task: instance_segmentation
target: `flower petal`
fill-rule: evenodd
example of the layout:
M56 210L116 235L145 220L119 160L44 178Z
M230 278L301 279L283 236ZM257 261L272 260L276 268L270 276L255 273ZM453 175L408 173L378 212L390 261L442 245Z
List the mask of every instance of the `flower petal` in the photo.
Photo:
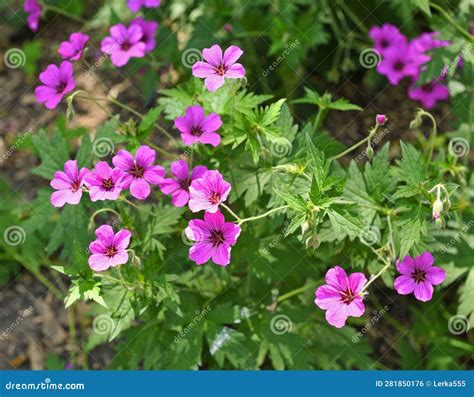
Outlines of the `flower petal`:
M414 290L414 296L419 300L425 302L431 300L433 293L434 289L432 285L428 282L424 281L426 282L421 282L416 284Z
M145 179L141 178L134 178L130 186L130 192L132 196L140 200L145 200L150 194L151 190L149 184Z
M406 275L402 275L402 276L397 277L394 282L394 287L398 293L402 295L406 295L411 293L414 291L416 283L412 277Z

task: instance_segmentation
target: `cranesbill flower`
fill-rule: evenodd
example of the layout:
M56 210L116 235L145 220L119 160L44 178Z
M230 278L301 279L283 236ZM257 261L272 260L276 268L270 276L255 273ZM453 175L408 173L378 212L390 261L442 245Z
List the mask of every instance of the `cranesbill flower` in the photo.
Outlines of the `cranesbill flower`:
M156 156L156 152L148 146L142 145L138 149L134 158L131 153L125 150L121 150L113 157L112 161L115 166L123 171L124 175L122 179L123 190L129 188L132 196L140 200L146 199L150 194L150 184L157 185L162 181L166 172L164 168L157 165L153 165Z
M142 29L139 25L135 24L127 28L124 24L118 24L111 27L109 31L110 33L110 37L105 37L101 43L101 50L105 53L111 55L111 60L113 65L119 67L124 66L133 57L141 58L145 55L146 45L142 40L143 33Z
M437 81L433 81L417 87L415 82L408 89L408 95L411 99L420 101L423 107L427 109L430 109L434 107L438 101L443 101L449 99L449 91L448 87L441 83Z
M386 76L392 85L397 85L404 77L410 77L415 80L418 78L420 70L420 66L429 61L430 57L424 53L420 53L412 48L411 45L401 45L386 51L381 61L377 66L377 71L381 74Z
M140 17L138 17L131 21L131 26L135 25L139 26L142 30L142 36L140 40L145 44L145 51L150 52L154 50L156 45L156 41L155 37L159 24L154 21L147 21Z
M431 50L437 48L448 46L450 42L445 40L441 40L437 39L440 33L438 32L426 32L415 38L411 40L410 45L416 50L420 52L426 52Z
M190 221L185 231L186 236L191 240L197 242L190 249L189 254L189 258L194 261L198 266L207 262L212 258L213 263L223 266L227 266L230 262L231 246L235 244L241 231L239 226L231 222L226 222L222 212L218 211L214 213L205 212L204 216L204 220L196 219Z
M446 279L446 271L440 267L434 266L434 258L430 252L424 252L423 254L414 258L406 255L400 263L397 259L396 266L401 275L394 280L394 287L399 294L404 295L414 293L415 298L424 302L431 300L434 290L433 285L439 285Z
M193 181L192 182L189 188L190 198L188 205L192 212L196 212L203 210L213 213L217 212L219 208L219 204L226 200L231 189L231 185L223 179L222 175L216 170L206 171L202 177Z
M316 296L315 303L318 307L326 311L326 319L330 325L340 328L344 326L348 317L360 317L365 312L365 308L361 292L367 280L364 274L359 272L353 273L348 277L344 269L336 265L334 268L329 269L325 276L326 284L319 287L316 291L315 296Z
M73 64L67 61L63 61L58 68L56 65L52 64L47 67L39 76L39 80L44 84L39 86L35 90L35 94L36 98L39 103L44 103L46 108L53 109L57 106L64 96L75 88L75 82L73 74Z
M86 186L89 190L91 201L106 200L116 200L119 198L121 191L126 188L123 182L124 174L121 169L117 168L112 169L105 161L99 161L96 165L93 171L87 174L84 179Z
M369 37L373 40L374 44L374 48L383 56L386 51L401 45L406 45L407 41L406 37L402 34L396 26L387 23L380 27L376 26L371 28L369 32Z
M72 33L69 37L69 41L63 41L60 45L58 49L58 53L63 59L67 59L73 61L75 61L81 58L85 45L89 39L89 36L80 32L75 32L77 33Z
M24 11L28 14L27 19L27 24L32 31L37 31L38 28L42 10L42 6L41 5L37 0L26 0L23 7Z
M241 64L236 62L244 52L238 47L233 45L226 49L223 56L221 47L217 44L209 48L203 49L202 53L206 62L200 61L196 62L192 68L192 72L195 77L204 78L205 85L210 92L214 92L224 84L224 78L241 78L245 76L245 69Z
M108 269L128 262L128 254L126 250L129 245L131 236L131 232L127 229L123 229L114 234L113 228L108 225L101 225L95 232L97 239L90 243L89 248L91 255L88 261L90 267L95 271L104 271Z
M194 105L187 108L185 116L181 116L175 119L174 124L177 129L181 132L181 136L185 144L188 145L198 142L205 144L210 144L214 147L218 146L221 141L220 135L216 132L222 125L222 121L219 115L212 113L205 117L204 109L198 105Z
M54 207L63 207L65 203L72 204L78 204L82 196L82 188L84 181L83 182L85 175L90 171L86 168L78 169L77 160L68 160L64 165L64 171L59 171L55 172L54 177L50 182L50 186L57 190L51 196L51 202Z
M139 11L141 7L148 8L156 8L160 6L160 0L128 0L127 3L129 9L134 13L135 13Z
M386 115L384 114L377 114L376 117L376 123L381 126L382 126L386 123L387 119Z
M183 207L189 202L189 187L193 180L201 178L208 168L204 166L195 166L189 175L189 166L185 160L178 160L171 163L170 168L171 172L175 178L165 178L160 184L160 189L164 194L172 196L172 204L177 207Z

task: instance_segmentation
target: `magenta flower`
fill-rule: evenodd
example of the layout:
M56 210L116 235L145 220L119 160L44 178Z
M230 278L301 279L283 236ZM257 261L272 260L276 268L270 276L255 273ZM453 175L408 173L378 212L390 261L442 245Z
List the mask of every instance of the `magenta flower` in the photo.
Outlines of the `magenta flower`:
M404 77L410 77L416 80L419 75L421 65L429 61L430 57L426 54L420 53L408 45L400 45L395 48L386 51L383 58L377 66L377 71L381 74L386 76L392 85L397 85Z
M360 317L365 312L365 308L361 292L367 280L363 273L353 273L348 277L344 269L336 265L335 267L328 270L325 277L327 284L319 287L316 291L316 295L315 304L320 308L326 311L326 319L330 325L340 328L344 326L348 317Z
M226 200L231 189L231 185L223 179L222 174L215 170L205 172L202 177L193 181L189 187L190 199L188 204L192 212L196 212L203 210L213 213L217 212L219 208L219 204Z
M69 37L69 41L62 41L58 49L58 53L63 59L67 59L73 61L79 60L81 57L86 44L89 39L89 36L80 32L75 32L77 33L72 33Z
M380 27L376 26L371 28L369 32L369 36L373 41L375 50L379 52L382 56L389 50L395 48L399 46L403 46L407 44L407 39L399 30L396 26L387 23Z
M190 221L185 231L186 236L191 240L197 242L189 249L189 258L194 261L198 266L207 262L212 258L213 263L223 266L227 266L230 262L231 246L235 244L241 231L239 226L231 222L225 222L225 218L220 211L213 213L206 212L204 215L204 220L196 219Z
M381 126L382 126L386 123L387 119L386 115L384 114L377 114L376 117L376 123Z
M85 176L89 171L87 168L82 168L78 171L77 160L68 160L64 165L64 171L59 171L55 172L54 177L51 181L50 186L58 191L51 194L51 204L56 207L63 207L65 203L72 204L78 204L82 196L82 192L83 180Z
M122 179L123 190L129 188L132 196L140 200L146 199L150 194L150 184L157 185L162 181L166 172L164 168L157 165L153 165L156 156L156 152L148 146L141 145L136 153L136 158L134 159L131 153L125 150L120 150L112 160L113 164L118 168L123 171L124 175Z
M124 66L133 57L142 58L145 54L146 44L142 41L143 32L140 26L134 24L127 28L124 24L118 24L113 26L109 29L110 37L106 37L101 41L101 48L102 52L111 55L111 60L113 65L119 67Z
M37 31L38 28L42 10L42 7L40 3L36 0L26 0L23 7L24 11L28 14L27 19L27 24L32 31Z
M140 40L145 44L145 51L150 52L154 50L156 45L156 41L155 37L159 24L154 21L147 21L140 17L138 17L132 20L130 27L135 25L140 27L142 31L142 36Z
M417 87L415 82L409 86L408 91L408 95L411 99L420 101L423 107L427 109L430 109L434 107L438 101L443 101L449 99L449 88L437 81L433 81L426 84Z
M75 82L73 74L73 64L67 61L63 61L58 68L56 65L52 64L47 67L39 76L39 80L44 84L39 86L35 90L35 94L36 98L39 103L44 103L46 108L53 109L57 106L64 96L75 88Z
M189 174L189 166L185 160L178 160L171 163L170 169L175 178L165 178L160 184L160 189L164 194L172 196L172 204L177 207L183 207L189 202L189 185L195 180L202 177L205 172L207 172L207 167L203 166L197 166L193 168L191 174Z
M160 0L128 0L127 3L129 9L134 13L138 12L139 11L141 7L150 8L156 8L160 6Z
M112 169L105 161L99 161L96 165L93 171L87 174L84 179L86 187L89 189L90 197L92 201L107 200L116 200L119 198L121 191L125 188L123 180L124 174L121 169L117 168Z
M126 250L129 245L131 236L131 232L127 229L123 229L114 234L113 228L108 225L101 225L95 232L97 239L90 243L89 248L91 255L88 261L90 267L95 271L104 271L108 269L128 262L128 254Z
M429 51L433 49L447 46L451 43L449 41L441 40L436 38L441 33L437 32L431 32L427 33L423 33L418 37L410 41L410 45L417 51L421 53Z
M430 252L424 252L423 254L415 258L406 255L401 262L397 260L396 264L397 270L402 274L394 280L394 287L400 295L405 295L414 293L415 298L424 302L431 300L434 290L433 285L439 285L446 279L446 271L440 267L434 266L434 258Z
M241 78L245 76L245 69L241 64L235 63L244 52L238 47L233 45L226 49L226 50L223 56L221 46L216 44L209 48L203 49L202 53L206 62L199 61L194 64L192 68L192 72L195 77L204 78L205 85L210 92L214 92L224 84L224 78Z
M221 136L216 132L222 125L222 121L219 115L211 113L207 116L205 116L203 108L198 105L194 105L187 108L185 116L181 116L175 119L174 124L177 129L181 132L181 136L185 144L188 145L198 142L205 144L209 144L215 147L219 145L221 141Z

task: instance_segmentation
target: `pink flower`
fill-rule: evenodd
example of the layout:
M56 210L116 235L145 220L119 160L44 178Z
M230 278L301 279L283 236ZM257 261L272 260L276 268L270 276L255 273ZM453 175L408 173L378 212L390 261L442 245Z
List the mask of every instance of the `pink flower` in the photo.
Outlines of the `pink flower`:
M135 25L140 27L142 31L142 36L140 40L145 44L145 52L150 52L154 50L156 45L156 41L155 37L159 24L154 21L147 21L140 17L138 17L132 20L130 27Z
M95 232L97 239L90 243L89 248L91 255L88 261L90 267L95 271L104 271L111 267L115 267L128 262L128 254L126 250L129 245L131 236L131 232L127 229L123 229L114 234L112 226L107 225L101 225Z
M47 67L39 76L39 80L44 84L39 86L35 90L35 94L36 98L39 103L44 103L46 108L53 109L57 106L64 96L75 88L75 81L73 75L73 64L67 61L63 61L58 68L56 65L52 64Z
M417 79L419 75L421 65L429 61L430 57L424 53L420 53L412 48L411 45L400 45L385 52L383 58L377 66L377 72L386 76L392 85L397 85L403 78L408 77L415 79Z
M85 45L89 39L89 36L80 32L75 32L77 33L72 33L69 37L69 41L63 41L60 45L58 49L58 54L64 59L69 59L67 60L75 61L81 58Z
M27 24L32 31L37 31L38 28L42 10L42 7L40 3L36 0L26 0L23 7L24 11L28 14L27 19Z
M146 145L141 145L136 153L136 159L134 159L131 153L125 150L121 150L113 157L112 161L115 166L124 172L122 180L123 189L130 188L131 195L140 200L146 199L150 194L150 184L157 185L162 181L166 172L163 167L153 164L155 160L156 152Z
M415 298L424 302L431 300L434 290L433 285L439 285L446 279L446 271L439 267L433 266L434 262L434 258L430 252L425 252L414 259L407 255L400 263L397 259L396 266L401 275L394 280L394 287L400 295L405 295L414 293Z
M111 55L111 60L113 65L119 67L124 66L133 57L141 58L145 55L146 45L142 40L143 32L140 26L134 24L127 28L124 24L118 24L113 26L109 29L110 37L105 37L101 43L101 50L105 53Z
M181 132L181 136L185 144L188 145L198 142L205 144L211 144L214 148L220 144L221 138L219 134L215 132L222 126L222 121L219 115L211 113L207 116L205 116L203 108L198 105L194 105L187 108L185 116L181 116L175 119L174 124L177 129Z
M418 37L412 40L410 44L413 48L421 53L429 51L433 49L447 46L451 43L448 41L436 39L436 38L441 33L437 32L431 32L427 33L423 33Z
M376 117L376 123L381 126L382 126L386 123L387 119L386 115L382 114L377 114Z
M188 204L192 212L196 212L203 210L213 213L217 212L219 208L219 204L226 200L231 189L231 185L223 179L222 174L215 170L205 172L202 177L193 181L189 187L190 199Z
M65 203L72 204L78 204L82 196L82 189L84 176L90 171L86 168L82 168L78 171L77 160L68 160L64 165L64 171L59 171L55 172L54 176L49 185L58 191L51 194L51 204L56 207L63 207Z
M133 13L135 13L139 11L141 7L150 8L156 8L160 6L160 0L129 0L127 1L128 7Z
M316 295L315 304L320 308L326 311L326 319L328 323L338 328L340 328L344 326L348 317L360 317L365 312L365 308L361 292L367 280L363 273L352 273L348 278L344 269L336 265L335 267L328 270L325 277L327 284L319 287L316 291Z
M396 26L387 23L380 27L376 26L371 28L369 32L369 36L374 42L374 46L375 50L379 52L383 56L385 52L398 46L407 44L407 39L399 30Z
M223 266L227 266L230 262L231 246L235 244L241 231L239 226L231 222L225 222L225 218L220 211L213 213L206 212L204 215L204 220L196 219L190 221L185 231L186 236L191 240L197 242L190 249L189 254L189 258L194 261L199 265L206 263L211 259L216 264Z
M123 182L124 174L121 169L117 168L112 169L105 161L99 161L96 165L93 171L87 174L84 179L86 185L90 192L90 197L92 201L105 200L116 200L119 198L121 191L125 188Z
M408 87L408 95L411 99L420 101L423 107L427 109L430 109L434 107L438 101L441 101L449 99L449 88L437 81L433 81L418 87L417 88L416 83L414 83Z
M223 56L220 45L213 45L210 49L206 48L202 51L205 62L199 61L194 64L192 68L192 72L195 77L201 78L205 78L204 84L210 92L214 92L224 84L224 78L241 78L245 76L245 69L241 64L235 63L244 52L238 47L233 45L226 49L226 50Z
M189 176L189 167L185 160L178 160L171 163L170 168L171 172L176 178L165 178L160 184L160 188L163 193L167 195L172 195L172 204L177 207L183 207L189 202L189 187L193 180L201 178L208 168L204 166L195 166Z

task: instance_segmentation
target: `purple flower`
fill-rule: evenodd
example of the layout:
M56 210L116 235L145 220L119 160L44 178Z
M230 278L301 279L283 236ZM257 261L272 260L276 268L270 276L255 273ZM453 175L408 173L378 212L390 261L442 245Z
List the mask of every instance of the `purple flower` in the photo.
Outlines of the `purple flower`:
M131 232L127 229L123 229L114 234L112 227L108 225L101 225L95 232L97 239L90 243L89 248L91 255L88 261L90 267L95 271L104 271L111 267L115 267L128 262L128 254L126 250L129 245L131 236Z
M432 81L428 83L417 87L415 82L409 86L408 91L408 95L411 99L420 101L423 107L427 109L433 108L439 100L440 101L447 100L449 97L449 88L437 81Z
M69 37L69 41L63 41L60 45L58 49L58 53L63 59L67 59L73 61L75 61L81 58L85 45L89 39L89 36L80 32L75 32L77 33L72 33Z
M128 7L133 13L135 13L139 11L141 7L150 8L156 8L160 6L160 0L129 0L127 1Z
M213 213L206 212L204 215L204 220L196 219L190 221L185 231L186 236L191 240L197 242L189 249L189 258L194 261L198 266L207 262L212 258L213 263L223 266L227 266L230 262L231 246L235 244L241 231L239 226L231 222L225 222L225 218L220 211Z
M73 64L67 61L63 61L58 68L56 65L52 64L47 67L39 76L39 80L44 84L39 86L35 90L35 94L36 98L39 103L44 103L46 108L53 109L57 106L64 96L75 88L75 82L73 74Z
M202 177L193 181L192 182L189 188L190 197L189 206L192 212L197 212L203 210L213 213L217 212L219 208L219 204L226 200L231 189L231 185L223 179L222 174L215 170L205 172Z
M185 144L188 145L198 142L205 144L210 144L214 147L218 146L221 142L221 138L219 134L215 132L222 126L222 121L219 115L211 113L207 116L205 116L203 108L198 105L194 105L187 108L185 116L181 116L175 119L174 124L177 129L181 132L181 136Z
M72 204L78 204L82 196L82 192L83 180L85 176L89 171L87 168L82 168L78 171L77 160L68 160L64 165L64 171L59 171L55 172L54 177L50 183L51 187L57 190L57 191L51 194L51 204L56 207L63 207L65 203Z
M381 126L382 126L386 123L387 119L386 115L382 114L377 114L376 117L376 123Z
M150 184L157 185L162 181L166 172L164 168L157 165L153 165L157 153L148 146L143 145L137 150L135 160L131 153L125 150L120 150L112 160L113 164L124 173L122 180L123 189L129 188L132 196L140 200L146 199L150 194Z
M380 27L376 26L371 28L369 32L369 36L374 42L374 46L375 50L379 52L383 56L385 52L389 50L397 47L401 45L406 45L407 41L406 37L402 34L396 26L387 23Z
M415 258L406 255L401 262L397 260L396 264L397 270L402 274L394 280L394 287L400 295L405 295L414 293L415 298L424 302L431 300L434 290L433 285L439 285L446 279L446 271L440 267L434 266L434 258L430 252L424 252L423 254Z
M156 41L155 37L159 24L154 21L147 21L140 17L137 17L131 22L130 27L135 25L140 27L142 31L142 36L140 40L145 44L145 51L150 52L154 50L156 45Z
M386 76L392 85L397 85L404 77L410 77L416 80L419 75L421 65L429 61L430 57L413 49L410 45L404 44L386 51L383 58L377 66L377 71L381 74Z
M121 191L125 188L123 182L124 174L121 169L117 168L112 169L105 161L99 161L96 165L93 171L87 174L84 179L87 188L89 189L90 197L92 201L105 200L116 200L119 198Z
M448 41L436 39L437 36L439 36L439 32L431 32L427 33L424 33L419 36L411 41L410 44L415 50L421 53L429 51L433 49L447 46L451 43Z
M344 326L348 317L360 317L365 312L365 308L361 292L367 280L363 273L353 273L348 277L344 269L336 265L335 267L328 270L325 277L327 284L319 287L316 291L316 295L315 304L320 308L326 311L326 319L330 325L340 328Z
M133 57L143 57L145 54L146 44L140 40L142 40L143 32L140 26L135 24L127 28L124 24L118 24L111 27L109 31L110 33L110 37L105 37L101 43L101 48L102 52L111 55L111 61L114 66L120 67L128 63L129 59Z
M197 166L193 168L191 174L189 174L189 166L185 160L178 160L171 163L170 168L171 172L176 178L165 178L160 184L160 188L163 193L167 195L172 195L172 204L177 207L183 207L189 202L189 186L194 180L202 177L207 170L207 167L203 166Z
M214 92L224 84L224 78L241 78L245 76L245 69L241 64L235 63L244 52L238 47L233 45L226 49L226 50L223 56L220 45L213 45L212 47L203 49L202 53L206 62L199 61L194 64L192 68L192 72L195 77L205 78L204 84L210 92Z
M27 19L27 24L32 31L37 31L38 28L42 10L42 7L40 3L39 4L37 0L26 0L23 7L24 11L28 14Z

